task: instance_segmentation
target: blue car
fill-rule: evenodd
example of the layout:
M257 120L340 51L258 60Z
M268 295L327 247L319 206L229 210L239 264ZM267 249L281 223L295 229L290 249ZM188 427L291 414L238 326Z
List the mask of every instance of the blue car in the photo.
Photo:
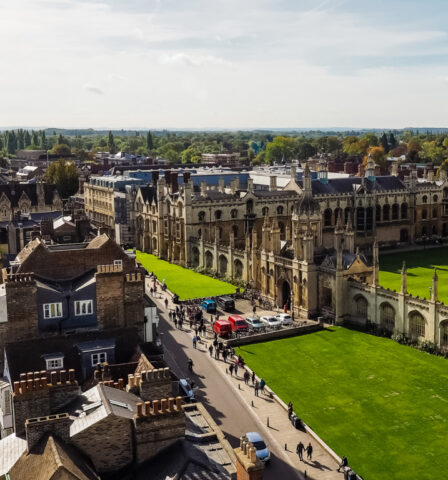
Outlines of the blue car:
M216 307L217 309L216 302L213 300L204 300L201 304L201 308L207 312L205 313L215 314L216 312Z
M266 463L270 461L270 452L260 434L256 432L248 432L245 436L254 446L256 450L256 454L258 459Z

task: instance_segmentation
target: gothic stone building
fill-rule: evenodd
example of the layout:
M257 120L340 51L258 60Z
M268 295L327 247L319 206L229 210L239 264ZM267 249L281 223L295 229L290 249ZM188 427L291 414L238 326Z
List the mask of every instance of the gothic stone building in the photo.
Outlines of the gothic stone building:
M427 318L428 325L424 330L411 327L412 309L398 307L397 301L391 299L379 301L371 290L380 291L378 284L378 247L405 244L448 236L448 184L445 180L435 181L431 176L419 181L415 170L403 181L395 174L388 176L375 176L373 161L369 161L363 177L329 179L323 164L316 180L312 180L310 170L306 167L301 182L297 181L295 169L291 168L291 180L284 189L277 188L275 175L271 177L269 190L257 189L249 178L247 188L241 189L236 180L228 190L221 181L217 189L209 189L204 182L197 192L188 181L180 191L162 178L154 186L140 187L135 199L133 216L135 225L137 247L168 260L185 266L219 272L222 276L245 281L276 305L288 305L296 315L306 317L324 315L339 321L373 322L436 341L443 344L443 319ZM354 292L353 302L344 301Z

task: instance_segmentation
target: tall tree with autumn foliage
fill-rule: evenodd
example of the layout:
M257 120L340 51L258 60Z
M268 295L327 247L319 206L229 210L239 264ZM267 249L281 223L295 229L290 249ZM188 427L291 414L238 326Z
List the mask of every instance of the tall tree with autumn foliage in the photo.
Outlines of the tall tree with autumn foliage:
M383 147L379 146L370 146L367 153L364 159L364 165L367 165L368 158L371 156L376 165L380 167L382 173L386 174L388 173L388 169L387 156L385 151Z
M75 194L78 190L78 175L76 166L73 162L60 158L59 160L51 163L50 164L46 172L46 181L50 184L55 184L61 198L65 199Z

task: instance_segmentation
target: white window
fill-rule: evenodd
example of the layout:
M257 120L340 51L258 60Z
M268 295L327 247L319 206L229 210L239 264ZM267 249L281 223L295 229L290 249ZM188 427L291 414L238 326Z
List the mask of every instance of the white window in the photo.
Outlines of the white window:
M120 260L114 260L114 266L117 266L122 267L123 262L122 262L121 258Z
M91 300L82 300L80 301L75 301L75 316L90 315L93 313L93 301Z
M107 355L105 352L101 352L99 353L95 353L91 355L92 366L96 366L107 361Z
M43 304L44 319L58 318L62 317L62 303L51 303L47 304Z
M49 370L62 369L63 367L63 359L61 356L60 358L46 359L46 370L49 371Z

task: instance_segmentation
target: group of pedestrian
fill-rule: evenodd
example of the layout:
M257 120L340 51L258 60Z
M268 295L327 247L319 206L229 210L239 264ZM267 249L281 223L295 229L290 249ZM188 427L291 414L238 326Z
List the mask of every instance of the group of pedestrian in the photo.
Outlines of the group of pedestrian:
M185 310L183 306L181 304L180 308L177 304L175 310L171 311L169 311L169 316L173 321L175 328L178 328L182 330L183 324L185 320Z
M259 379L261 380L259 381L255 379L255 375L253 374L254 391L254 395L258 397L259 395L259 391L264 394L265 393L264 388L265 388L266 384L263 378Z
M296 453L298 454L300 462L301 461L303 461L303 452L306 451L307 456L307 460L312 460L313 447L310 441L307 447L300 441L297 446L296 449Z

